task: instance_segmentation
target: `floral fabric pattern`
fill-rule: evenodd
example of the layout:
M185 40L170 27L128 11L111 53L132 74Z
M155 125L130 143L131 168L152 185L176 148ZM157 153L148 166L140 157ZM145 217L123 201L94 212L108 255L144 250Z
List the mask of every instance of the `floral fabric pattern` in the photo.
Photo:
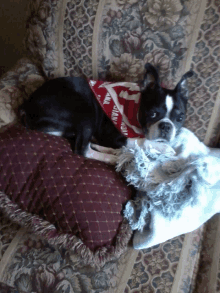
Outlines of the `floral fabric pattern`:
M214 287L215 285L215 292L219 292L220 291L219 284L219 270L220 268L219 263L219 259L220 255L216 254L215 247L214 243L215 245L217 231L219 228L219 215L215 215L212 219L205 224L204 233L201 250L199 263L198 264L198 270L197 277L194 284L194 293L202 293L209 292L210 287ZM216 272L217 271L209 272L212 268L212 264L213 262L217 263L217 267L218 271ZM213 280L212 282L210 278L212 272L212 274L218 273L216 275L217 278L215 279L216 283L213 284Z
M172 87L181 75L183 65L187 51L187 45L190 40L190 34L193 32L189 30L190 23L193 21L199 7L199 1L159 0L151 0L145 1L116 1L117 5L114 5L108 0L103 10L102 21L100 25L98 63L98 79L107 79L122 80L137 82L140 81L143 76L145 62L150 62L158 68L161 80L166 87Z
M125 293L143 292L156 293L170 292L171 290L178 263L180 256L184 239L184 235L180 235L182 236L177 237L162 244L154 246L154 247L147 249L140 250L138 256L136 260L130 277L128 281L125 289Z
M64 64L65 76L77 76L84 75L91 79L92 77L92 43L94 23L99 1L97 0L87 0L79 1L69 0L66 7L64 23L63 46Z
M37 66L32 63L30 59L26 58L22 58L24 59L19 60L13 69L5 74L0 81L0 127L1 127L11 122L16 118L17 110L24 100L26 98L44 82L44 78L40 74Z
M54 292L58 293L65 292L92 293L101 292L105 293L114 292L119 284L120 267L129 260L129 251L123 254L118 260L107 263L101 270L95 271L92 267L83 265L81 258L67 250L59 250L51 246L45 241L33 235L34 234L25 233L21 240L19 241L14 254L4 272L2 278L6 284L13 287L19 292L30 292L43 293Z
M0 213L0 261L1 261L4 254L11 242L15 236L17 231L19 228L19 226L6 219L2 213Z
M62 1L56 0L34 0L29 2L29 12L28 12L30 16L27 21L26 28L26 33L24 41L28 56L32 59L34 63L38 64L43 70L46 75L52 77L57 74L55 73L58 68L58 64L59 52L58 48L59 22L59 12L61 9Z
M197 41L195 46L195 50L192 58L192 62L191 66L196 75L189 80L189 93L191 98L189 101L188 114L185 126L194 132L198 136L200 140L204 141L210 121L212 113L220 87L220 65L219 61L220 27L219 2L211 0L213 1L207 1L207 4L203 20L200 27ZM219 133L219 119L216 117L216 129L212 129L212 134L210 138L209 145L214 146ZM218 112L216 116L219 116Z
M180 11L182 10L182 6L180 2L181 1L173 1L171 0L167 1L159 0L155 1L151 0L147 2L146 7L146 11L144 14L144 18L151 26L154 30L158 30L162 28L167 28L175 26L178 21L180 17Z
M0 287L1 293L26 293L28 292L24 292L23 290L23 292L12 287L0 282Z

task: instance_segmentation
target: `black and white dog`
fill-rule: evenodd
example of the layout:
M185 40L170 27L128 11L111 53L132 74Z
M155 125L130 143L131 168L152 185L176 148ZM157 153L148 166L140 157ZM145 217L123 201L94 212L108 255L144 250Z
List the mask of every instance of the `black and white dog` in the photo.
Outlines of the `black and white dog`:
M35 91L28 100L24 102L20 108L20 112L23 118L24 123L29 128L64 137L68 139L74 152L87 157L94 157L91 153L90 143L94 138L98 145L109 148L117 149L127 144L127 139L114 125L104 112L95 98L87 80L79 77L64 77L48 81ZM184 123L188 96L188 92L185 84L187 79L193 75L192 71L187 72L181 79L175 88L171 90L161 87L157 70L148 62L145 66L146 72L143 80L140 85L141 95L139 109L137 115L139 123L143 131L145 137L149 140L156 140L168 142L172 141ZM97 158L105 162L105 156Z

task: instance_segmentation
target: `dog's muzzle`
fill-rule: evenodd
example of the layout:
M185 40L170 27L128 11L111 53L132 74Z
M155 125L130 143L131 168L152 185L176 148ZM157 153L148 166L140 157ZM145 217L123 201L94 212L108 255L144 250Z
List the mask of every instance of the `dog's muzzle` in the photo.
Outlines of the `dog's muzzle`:
M160 122L158 126L160 133L159 137L160 135L160 137L169 141L170 141L170 140L172 136L173 129L173 125L171 123L163 121L164 122Z
M151 125L145 127L144 130L147 139L152 140L160 140L169 142L169 141L173 140L176 134L176 130L175 126L170 119L166 118L163 119Z

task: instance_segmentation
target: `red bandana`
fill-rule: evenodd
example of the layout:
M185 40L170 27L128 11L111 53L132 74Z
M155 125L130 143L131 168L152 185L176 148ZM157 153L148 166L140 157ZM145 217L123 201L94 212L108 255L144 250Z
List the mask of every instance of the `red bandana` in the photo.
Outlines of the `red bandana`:
M137 137L144 138L143 132L138 121L138 112L140 101L140 89L138 85L134 83L124 82L115 83L89 80L90 86L97 100L102 108L106 114L111 120L119 131L124 135L129 138Z

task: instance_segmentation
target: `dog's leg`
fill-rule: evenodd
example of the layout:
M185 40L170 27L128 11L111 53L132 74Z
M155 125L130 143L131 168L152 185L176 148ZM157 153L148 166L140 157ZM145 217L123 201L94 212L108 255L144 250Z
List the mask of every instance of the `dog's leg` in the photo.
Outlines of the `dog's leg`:
M120 149L115 149L102 146L92 143L90 144L92 145L90 145L92 149L97 150L95 151L100 152L102 153L116 155L116 156L119 155L120 151Z
M97 160L104 162L108 164L115 165L117 161L118 157L117 155L110 154L106 153L102 153L95 150L91 148L90 142L87 149L87 150L84 156L87 158L89 158Z
M92 127L88 126L83 126L85 127L79 128L79 131L77 131L75 142L74 149L74 153L85 156L85 154L88 148L89 142L91 140L93 132ZM72 146L73 148L73 145Z

